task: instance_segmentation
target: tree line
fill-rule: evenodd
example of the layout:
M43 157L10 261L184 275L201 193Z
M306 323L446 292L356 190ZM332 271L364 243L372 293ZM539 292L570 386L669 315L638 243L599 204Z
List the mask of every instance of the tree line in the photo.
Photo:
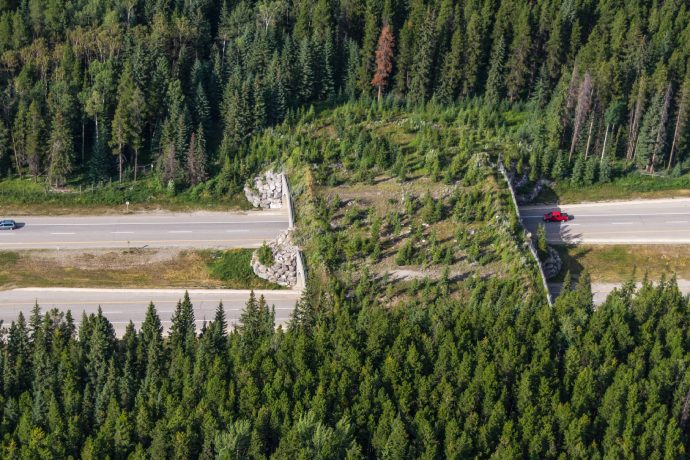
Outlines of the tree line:
M52 185L62 186L69 179L136 178L142 164L153 164L164 186L191 187L213 177L227 162L245 168L240 150L252 134L277 123L297 109L316 103L375 96L400 98L410 104L422 104L431 99L443 104L478 96L491 106L530 101L535 115L528 137L535 146L532 165L540 174L571 176L577 160L622 158L650 172L672 168L687 156L690 86L688 72L690 14L684 2L627 1L584 1L409 0L301 1L272 0L229 2L221 0L3 0L0 5L0 175L45 176Z
M523 281L472 278L461 283L462 296L456 300L444 296L385 309L376 300L383 287L368 279L350 296L336 283L324 290L310 286L286 328L275 329L272 308L252 294L236 327L230 330L221 304L213 320L197 328L191 301L187 296L178 303L167 336L153 304L138 331L131 323L119 340L103 313L84 315L78 328L69 312L34 310L27 321L23 316L4 330L0 346L0 439L3 458L217 458L426 459L482 457L589 458L598 457L683 458L687 456L690 387L688 329L689 300L680 294L674 280L662 280L656 287L647 281L637 291L631 282L611 294L604 304L594 309L586 275L577 287L565 290L551 309L538 294L526 292Z

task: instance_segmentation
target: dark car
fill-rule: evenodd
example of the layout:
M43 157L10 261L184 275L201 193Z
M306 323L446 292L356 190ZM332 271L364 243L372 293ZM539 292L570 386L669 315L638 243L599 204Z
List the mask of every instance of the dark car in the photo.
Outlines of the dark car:
M1 220L0 223L0 230L13 230L17 228L17 223L13 220Z
M558 211L551 211L553 212L546 213L543 218L544 222L558 222L567 221L571 218L570 217L567 213L565 213Z

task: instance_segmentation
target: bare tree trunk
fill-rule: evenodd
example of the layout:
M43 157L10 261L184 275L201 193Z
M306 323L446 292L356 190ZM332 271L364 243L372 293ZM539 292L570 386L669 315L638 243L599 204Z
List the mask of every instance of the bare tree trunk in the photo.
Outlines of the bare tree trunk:
M606 127L605 136L603 144L600 162L600 164L603 163L607 142L608 135L609 131L609 124L607 124Z
M644 77L642 77L639 84L638 95L634 110L632 114L628 136L628 145L626 153L626 160L634 160L637 144L637 137L639 125L639 120L642 114L644 102L644 95L646 87Z
M672 88L672 83L669 82L663 99L662 110L657 131L652 157L650 161L649 168L650 172L654 172L659 151L665 142L666 126L669 116L669 110L671 102Z
M594 115L592 112L591 120L588 132L588 136L586 146L585 157L585 161L587 160L588 156L588 152L590 147L592 130L594 121Z
M681 116L680 112L679 112L675 126L672 144L670 151L669 160L667 168L668 171L671 168L674 154L675 147L677 142L678 134L680 128Z
M672 143L667 169L671 168L676 145L679 137L679 133L683 130L685 122L684 117L685 119L686 101L686 91L681 92L681 100L678 109L676 124L675 125Z
M82 130L81 151L81 163L82 167L84 165L85 149L85 123L83 117L82 118Z
M122 144L118 144L118 154L119 178L119 182L122 182L123 168L123 159L122 148Z
M22 171L21 171L19 158L17 153L16 140L14 133L12 133L12 140L14 155L17 172L19 176L20 180L22 177Z

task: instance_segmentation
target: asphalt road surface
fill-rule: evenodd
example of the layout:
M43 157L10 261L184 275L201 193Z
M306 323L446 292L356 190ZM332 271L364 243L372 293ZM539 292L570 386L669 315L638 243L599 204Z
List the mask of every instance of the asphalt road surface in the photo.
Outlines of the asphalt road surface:
M288 227L287 209L282 210L254 211L239 213L205 212L187 213L162 213L130 214L118 216L71 216L49 217L27 216L15 219L20 229L0 231L0 250L59 248L73 249L86 248L168 247L189 248L214 248L257 247L264 241L271 240ZM12 218L12 216L0 216L0 218Z
M573 216L572 221L560 223L545 223L547 241L552 244L690 244L690 199L686 198L672 199L645 200L621 202L589 203L558 206L521 206L520 211L525 225L530 232L535 233L544 213L558 209Z
M166 334L170 328L172 315L178 302L184 295L184 289L88 289L54 288L25 288L0 292L0 318L6 327L16 319L21 310L27 319L36 301L44 312L53 308L71 311L76 322L81 321L82 313L96 313L100 304L104 314L113 325L118 336L123 334L128 323L131 319L138 328L143 321L149 302L154 302ZM188 290L193 305L198 332L204 322L213 320L219 301L223 302L227 320L230 327L237 323L251 291L245 290ZM276 325L285 325L289 320L290 316L301 293L293 290L254 291L257 297L263 294L268 304L275 306Z

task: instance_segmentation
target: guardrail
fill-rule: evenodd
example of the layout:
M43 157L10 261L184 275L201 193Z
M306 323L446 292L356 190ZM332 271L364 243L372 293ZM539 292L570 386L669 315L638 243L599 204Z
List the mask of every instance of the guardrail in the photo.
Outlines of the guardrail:
M513 205L520 224L527 239L530 252L535 260L539 269L540 275L545 293L547 301L550 306L553 306L553 300L549 289L548 284L542 264L540 260L530 232L526 230L523 220L521 216L515 192L513 186L501 159L499 157L498 164L498 168L508 185Z
M289 225L289 229L293 230L295 226L294 223L294 217L295 215L293 202L291 196L291 191L286 174L283 171L282 176L282 182L283 200L284 206L286 206L288 211ZM306 263L305 265L302 251L298 249L296 260L297 281L294 288L302 290L306 287Z

